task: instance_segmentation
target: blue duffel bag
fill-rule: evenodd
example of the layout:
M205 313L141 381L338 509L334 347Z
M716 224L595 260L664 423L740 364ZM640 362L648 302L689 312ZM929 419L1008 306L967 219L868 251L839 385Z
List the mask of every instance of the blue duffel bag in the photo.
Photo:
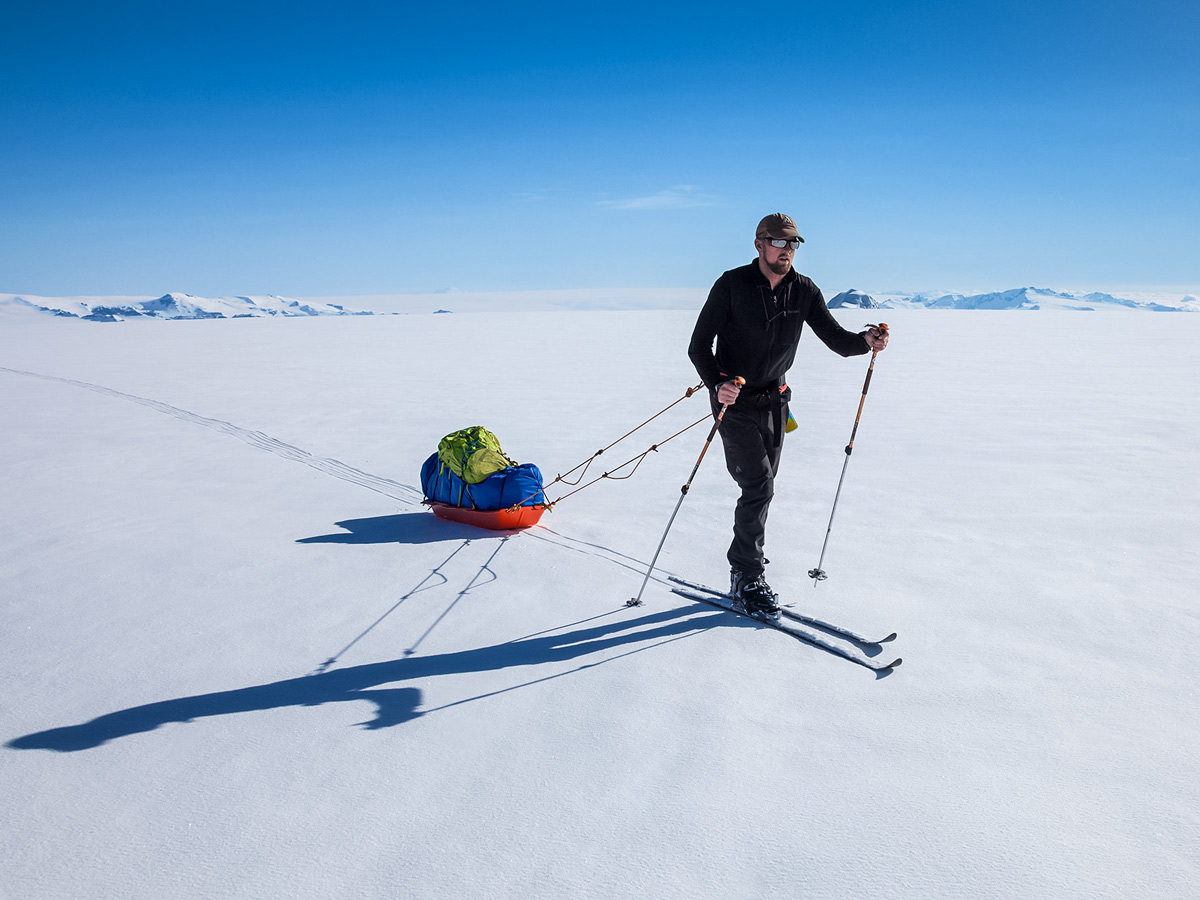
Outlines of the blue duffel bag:
M496 510L519 506L546 505L542 476L537 466L531 463L514 466L498 471L476 484L468 484L442 463L436 451L424 462L421 472L421 483L425 499L472 509Z

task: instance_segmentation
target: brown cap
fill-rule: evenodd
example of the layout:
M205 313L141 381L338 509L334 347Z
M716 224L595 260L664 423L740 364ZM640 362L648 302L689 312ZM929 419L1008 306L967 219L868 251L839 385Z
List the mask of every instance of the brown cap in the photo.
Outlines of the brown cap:
M803 242L805 241L798 233L794 220L788 215L781 213L776 213L764 217L757 226L756 233L756 238L766 237L777 238L795 238Z

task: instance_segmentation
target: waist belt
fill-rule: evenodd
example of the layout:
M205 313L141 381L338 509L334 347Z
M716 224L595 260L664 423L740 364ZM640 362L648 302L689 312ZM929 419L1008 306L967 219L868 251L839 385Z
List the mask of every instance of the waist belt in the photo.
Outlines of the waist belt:
M789 387L781 380L775 384L763 386L743 386L733 409L747 400L747 405L753 405L757 407L770 406L773 422L773 446L777 448L781 444L785 427L785 419L784 408L791 395ZM722 372L722 377L729 377Z

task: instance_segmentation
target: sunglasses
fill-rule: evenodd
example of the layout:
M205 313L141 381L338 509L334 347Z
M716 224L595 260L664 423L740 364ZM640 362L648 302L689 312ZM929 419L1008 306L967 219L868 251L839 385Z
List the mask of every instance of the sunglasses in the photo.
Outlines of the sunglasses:
M785 239L763 238L771 246L778 249L782 249L789 246L793 251L798 249L802 242L799 238L793 239Z

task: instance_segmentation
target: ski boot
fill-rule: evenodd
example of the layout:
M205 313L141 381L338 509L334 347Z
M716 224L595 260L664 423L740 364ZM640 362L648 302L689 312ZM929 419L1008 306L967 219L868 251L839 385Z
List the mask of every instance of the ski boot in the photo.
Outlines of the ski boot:
M730 594L736 604L748 615L776 619L780 614L780 608L777 602L777 595L771 590L762 573L753 575L735 570L731 570L731 583Z

